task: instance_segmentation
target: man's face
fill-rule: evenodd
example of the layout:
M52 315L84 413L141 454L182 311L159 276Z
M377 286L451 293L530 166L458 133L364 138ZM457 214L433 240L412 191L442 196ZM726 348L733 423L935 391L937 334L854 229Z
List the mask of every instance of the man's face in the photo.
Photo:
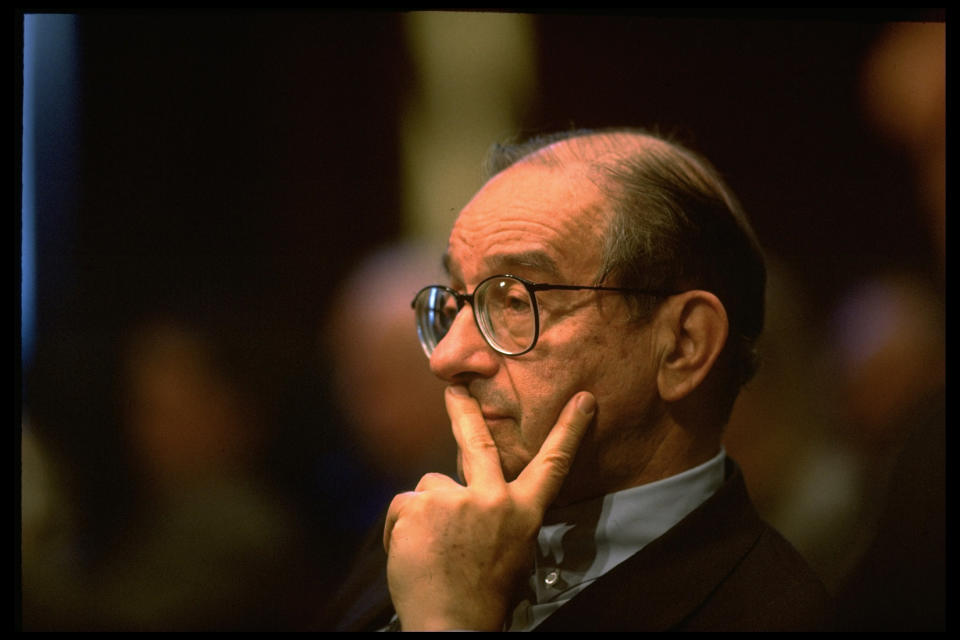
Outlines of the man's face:
M586 291L538 291L541 322L539 340L531 352L515 357L500 355L485 342L474 320L471 305L465 305L429 360L432 371L447 383L465 384L479 403L496 444L507 480L515 478L539 449L567 401L579 390L590 390L598 400L597 420L582 443L567 486L577 486L571 499L628 486L636 465L644 462L649 429L637 428L651 421L656 389L649 327L631 322L624 298L617 293ZM577 165L561 169L519 163L491 180L460 213L450 237L447 256L452 288L469 293L487 276L511 274L539 283L592 285L599 273L603 236L609 220L602 196Z

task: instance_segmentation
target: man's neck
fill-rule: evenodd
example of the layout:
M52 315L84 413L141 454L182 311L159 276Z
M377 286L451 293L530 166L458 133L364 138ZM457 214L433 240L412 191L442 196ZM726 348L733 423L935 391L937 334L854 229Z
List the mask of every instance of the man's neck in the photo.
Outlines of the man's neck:
M554 504L561 506L583 501L654 482L677 475L700 465L716 456L722 450L721 433L694 433L675 424L667 423L643 433L638 426L632 433L638 434L602 446L582 446L571 471Z
M662 535L716 492L724 481L725 457L721 450L716 456L697 466L665 479L562 507L548 509L538 536L534 570L522 603L514 610L510 624L511 630L530 630L560 606L594 581Z

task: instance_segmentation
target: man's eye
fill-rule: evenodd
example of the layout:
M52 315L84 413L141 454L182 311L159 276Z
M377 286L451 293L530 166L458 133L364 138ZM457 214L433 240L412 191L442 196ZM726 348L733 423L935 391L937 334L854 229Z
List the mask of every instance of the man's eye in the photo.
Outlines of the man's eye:
M520 313L529 312L530 308L530 301L528 296L524 295L511 295L507 297L505 308L513 312Z

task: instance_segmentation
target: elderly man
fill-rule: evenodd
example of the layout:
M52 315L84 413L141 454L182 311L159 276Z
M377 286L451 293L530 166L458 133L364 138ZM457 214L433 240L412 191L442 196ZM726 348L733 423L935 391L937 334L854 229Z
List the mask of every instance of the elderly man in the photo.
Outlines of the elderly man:
M426 474L412 492L397 495L389 507L383 532L389 602L376 603L376 589L351 589L359 604L344 606L340 629L382 625L405 630L793 630L825 628L830 618L829 597L793 547L757 517L736 464L725 456L720 436L740 387L755 371L753 345L763 325L765 272L762 256L743 211L712 168L692 152L641 131L572 131L493 151L489 180L461 212L451 233L445 262L451 283L424 287L413 301L420 339L435 374L447 383L446 404L457 445L461 483L439 474Z

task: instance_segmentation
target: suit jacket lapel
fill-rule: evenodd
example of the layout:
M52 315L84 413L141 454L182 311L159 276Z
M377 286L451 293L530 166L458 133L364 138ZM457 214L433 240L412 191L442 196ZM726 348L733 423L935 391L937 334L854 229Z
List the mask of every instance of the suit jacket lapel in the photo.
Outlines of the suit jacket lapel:
M544 621L536 630L658 631L675 628L707 599L716 586L731 572L757 541L762 531L762 523L750 502L742 476L737 465L728 459L727 479L718 492L665 534L594 582Z

